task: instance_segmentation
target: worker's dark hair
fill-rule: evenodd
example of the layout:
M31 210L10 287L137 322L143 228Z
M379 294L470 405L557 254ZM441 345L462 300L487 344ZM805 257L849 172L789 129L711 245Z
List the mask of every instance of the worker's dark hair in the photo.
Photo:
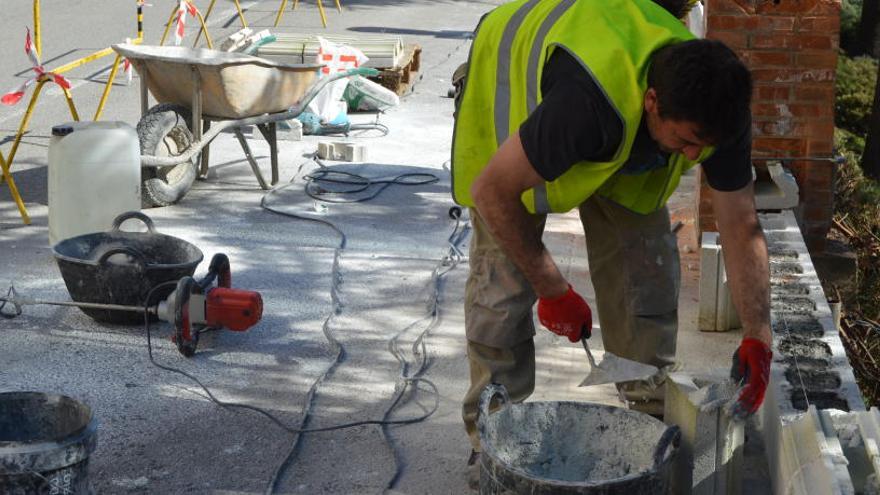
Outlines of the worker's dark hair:
M658 4L678 19L682 19L690 11L692 2L689 0L653 0L654 3Z
M661 118L695 123L700 130L698 136L712 143L719 143L737 135L750 123L750 103L752 92L752 81L750 72L733 51L721 42L714 40L697 39L665 46L654 53L648 75L648 86L656 91L658 102L658 111Z

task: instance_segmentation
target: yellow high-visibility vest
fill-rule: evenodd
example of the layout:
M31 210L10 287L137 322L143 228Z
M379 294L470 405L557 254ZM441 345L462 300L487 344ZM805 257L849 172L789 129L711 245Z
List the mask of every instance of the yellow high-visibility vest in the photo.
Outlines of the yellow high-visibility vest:
M606 162L579 162L555 180L524 192L521 200L531 213L567 212L596 192L636 212L647 214L663 206L678 185L681 174L709 156L713 150L706 147L696 161L691 161L679 153L672 154L665 166L634 175L617 173L628 159L643 113L643 104L651 55L662 46L694 38L681 21L650 0L518 0L500 6L485 16L481 22L471 49L468 72L455 125L452 155L453 197L458 204L473 206L470 186L503 142L517 130L542 100L540 85L545 62L555 50L563 49L576 59L604 93L624 124L623 138L613 158Z

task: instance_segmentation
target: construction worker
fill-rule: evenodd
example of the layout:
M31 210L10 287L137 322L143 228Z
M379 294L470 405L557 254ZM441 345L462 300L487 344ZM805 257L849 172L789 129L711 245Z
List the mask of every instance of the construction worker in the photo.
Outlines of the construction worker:
M744 338L734 357L733 376L744 383L733 412L743 417L755 412L762 402L769 377L771 335L769 316L769 273L766 243L755 212L751 165L751 75L734 53L720 42L695 39L681 21L689 0L516 0L487 13L478 27L467 66L457 73L464 79L456 116L452 163L454 199L470 209L474 233L470 250L470 274L466 285L465 320L471 383L463 403L463 419L473 447L468 475L473 485L480 445L476 429L478 397L489 382L504 384L513 402L525 400L534 390L533 303L543 326L573 342L591 335L591 309L562 274L540 239L547 214L578 208L584 229L604 348L619 356L667 369L674 364L680 268L676 241L665 205L684 171L700 163L710 188L733 298L744 328ZM663 388L654 383L620 384L623 395L644 411L662 415Z

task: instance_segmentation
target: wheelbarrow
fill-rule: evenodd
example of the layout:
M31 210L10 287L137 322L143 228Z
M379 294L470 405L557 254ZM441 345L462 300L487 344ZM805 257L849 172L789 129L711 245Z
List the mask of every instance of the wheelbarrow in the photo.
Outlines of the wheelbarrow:
M232 129L261 188L266 190L279 181L276 122L297 118L326 84L341 78L357 75L369 76L378 74L375 69L359 68L319 78L320 64L284 64L244 54L192 48L117 44L112 48L131 62L141 79L140 95L142 116L137 126L141 149L143 206L165 206L177 203L186 195L196 177L207 178L209 163L209 143L223 130ZM270 145L271 181L266 181L241 129L252 125L256 126ZM158 104L148 109L148 92L152 94Z

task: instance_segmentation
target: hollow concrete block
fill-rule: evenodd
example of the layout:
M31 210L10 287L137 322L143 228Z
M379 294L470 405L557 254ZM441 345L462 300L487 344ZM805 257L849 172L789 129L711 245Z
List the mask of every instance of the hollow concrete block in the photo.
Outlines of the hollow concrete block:
M694 378L682 373L672 373L667 380L664 419L668 424L678 425L682 432L682 442L671 480L671 494L724 495L741 493L741 475L744 439L744 423L732 421L722 408L734 394L735 385L719 377Z
M779 495L808 495L813 494L852 495L856 493L847 468L849 464L839 440L837 432L825 411L820 412L812 405L801 416L781 426L781 457L779 477L774 484L774 492Z
M323 159L352 162L361 162L366 160L366 147L362 144L356 144L345 142L331 142L323 141L318 143L318 156Z

